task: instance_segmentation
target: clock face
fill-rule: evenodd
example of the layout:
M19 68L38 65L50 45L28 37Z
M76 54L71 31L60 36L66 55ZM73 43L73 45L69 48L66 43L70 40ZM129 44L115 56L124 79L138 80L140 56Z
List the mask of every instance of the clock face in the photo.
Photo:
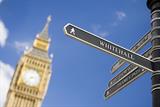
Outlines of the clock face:
M29 86L38 86L38 85L40 81L40 76L36 70L29 69L31 70L26 70L23 75L23 77L22 77L25 84Z

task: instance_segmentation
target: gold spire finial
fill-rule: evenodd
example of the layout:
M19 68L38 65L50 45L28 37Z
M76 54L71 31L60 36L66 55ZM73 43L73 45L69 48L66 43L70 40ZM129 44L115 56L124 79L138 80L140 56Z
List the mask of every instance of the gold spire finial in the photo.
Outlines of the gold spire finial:
M50 14L47 19L48 23L50 23L52 19L52 16Z

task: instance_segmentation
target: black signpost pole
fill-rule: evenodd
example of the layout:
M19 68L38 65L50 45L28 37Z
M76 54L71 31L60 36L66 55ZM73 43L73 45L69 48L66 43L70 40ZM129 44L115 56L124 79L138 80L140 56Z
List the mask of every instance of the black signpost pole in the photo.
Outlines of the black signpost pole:
M154 63L153 68L155 71L156 72L152 73L152 95L153 103L153 107L160 107L160 0L147 0L147 5L148 7L151 11L151 19L152 17L151 23L152 31L151 29L152 39L152 50L151 54L152 56L152 60L156 62Z

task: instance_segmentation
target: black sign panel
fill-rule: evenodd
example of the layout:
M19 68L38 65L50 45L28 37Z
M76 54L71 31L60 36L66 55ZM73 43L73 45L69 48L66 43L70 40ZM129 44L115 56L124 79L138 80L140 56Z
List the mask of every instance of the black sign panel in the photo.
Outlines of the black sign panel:
M112 79L111 78L111 82L110 80L108 86L111 87L112 86L125 77L129 75L127 74L129 74L137 69L138 67L132 64L131 64L121 72L116 76ZM151 48L142 55L145 57L150 57L151 59Z
M105 52L113 55L118 57L131 63L143 68L152 72L153 72L152 68L152 64L153 62L146 58L138 54L128 50L124 48L109 41L95 35L76 26L71 24L67 24L64 28L65 34L82 42L92 46Z
M152 36L151 37L151 32L149 32L144 36L142 36L144 37L140 39L131 49L131 51L136 52L138 51L151 40ZM112 67L111 72L112 70L112 74L113 73L117 70L124 64L125 64L125 61L121 59L119 59Z
M131 72L129 75L122 79L114 85L108 88L105 92L105 98L108 99L115 94L121 90L125 87L127 86L136 79L145 73L147 70L143 69L139 67L138 68Z
M127 76L128 76L128 74L132 72L138 68L138 67L132 64L129 65L129 66L122 71L112 79L109 81L108 86L109 87L113 86L114 85L122 79Z

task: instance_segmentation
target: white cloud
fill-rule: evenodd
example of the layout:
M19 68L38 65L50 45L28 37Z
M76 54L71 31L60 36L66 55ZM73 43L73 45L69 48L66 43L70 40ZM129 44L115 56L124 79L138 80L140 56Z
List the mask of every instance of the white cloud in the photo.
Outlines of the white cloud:
M0 47L4 47L5 46L8 35L8 31L7 28L6 28L4 23L2 23L4 22L0 20ZM0 2L2 2L1 0Z
M124 20L127 16L125 12L121 11L116 11L115 13L116 17L117 18L113 21L112 26L118 26L120 22Z
M93 33L94 33L102 37L105 37L109 35L109 32L102 29L104 28L100 25L92 25L92 27Z
M126 13L122 11L117 11L116 14L118 20L121 21L126 17Z
M0 4L1 4L3 0L0 0Z
M8 64L5 63L0 60L0 107L3 107L5 102L9 87L12 76L14 71L13 67L12 67Z
M22 42L16 41L14 42L14 46L19 54L20 53L22 52L27 48L31 46L31 43L29 42Z

